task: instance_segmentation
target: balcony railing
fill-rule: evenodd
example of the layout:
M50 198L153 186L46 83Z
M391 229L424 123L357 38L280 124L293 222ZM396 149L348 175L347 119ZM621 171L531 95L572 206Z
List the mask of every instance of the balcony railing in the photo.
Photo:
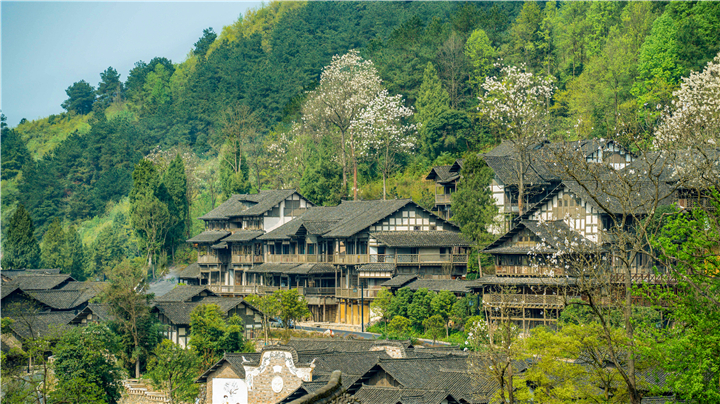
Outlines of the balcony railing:
M266 262L273 263L313 263L326 262L323 255L316 255L294 254L268 254L267 257Z
M405 264L411 264L428 263L432 264L453 263L458 264L463 263L467 263L467 254L347 254L341 253L332 255L317 255L287 254L267 255L266 262L279 263L326 263L349 264L380 263Z
M354 287L352 288L336 288L335 296L339 298L354 298L358 299L363 298L370 299L374 299L382 288L379 287L362 289L358 287Z
M521 307L564 307L564 300L562 296L552 295L539 295L517 294L487 294L483 296L483 304L490 306Z
M287 287L256 285L208 285L207 287L211 290L216 293L252 294L256 294L259 295L272 293L277 290L282 290L297 289L299 294L305 294L305 288L301 286L297 287Z
M233 254L232 257L232 263L249 263L247 264L256 263L261 263L264 261L262 255L244 254Z
M222 263L221 259L217 256L211 254L208 254L204 255L200 255L198 258L198 263L203 264L218 264Z
M435 197L435 203L438 204L451 204L452 200L452 194L436 194Z
M336 292L336 287L305 287L304 292L305 296L334 296Z
M672 276L660 274L648 273L642 273L638 274L631 274L631 283L641 283L664 284L674 284L677 282ZM618 273L610 275L610 281L613 283L625 283L625 274Z
M496 265L496 275L519 276L525 276L529 275L534 276L548 276L552 275L557 276L564 275L563 269L559 268L542 267L524 266L500 265Z

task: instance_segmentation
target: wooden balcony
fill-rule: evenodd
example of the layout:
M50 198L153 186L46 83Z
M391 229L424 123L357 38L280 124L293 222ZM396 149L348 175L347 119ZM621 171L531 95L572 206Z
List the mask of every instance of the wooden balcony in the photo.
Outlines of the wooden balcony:
M372 299L376 298L378 293L382 288L378 287L362 289L358 287L354 287L352 288L336 288L335 296L338 298L343 298L360 299L361 297L365 299Z
M326 255L281 254L271 255L267 255L265 262L278 263L327 263L344 264L389 263L400 265L435 264L466 264L468 258L467 254L359 254L342 254Z
M436 205L441 204L451 204L452 202L452 194L436 194L435 197L435 203Z
M336 291L336 287L305 287L304 292L305 296L335 296Z
M325 255L316 255L294 254L268 254L266 258L266 262L273 263L315 263L326 262L324 256Z
M231 263L236 264L245 264L260 263L264 262L263 255L243 254L233 254Z
M675 284L678 282L671 276L662 274L646 273L638 273L634 274L631 274L631 283L665 284ZM625 274L620 273L616 273L610 276L610 283L616 283L621 284L625 282Z
M220 258L218 256L210 254L205 254L207 255L202 255L198 256L198 263L201 264L221 264L222 262Z
M495 307L497 306L512 307L543 308L547 307L558 308L564 306L564 301L562 296L552 295L540 295L518 294L487 294L483 296L483 304L489 306Z
M305 292L303 287L287 287L256 285L208 285L207 287L211 290L216 293L228 294L228 293L244 295L254 294L259 295L270 294L277 290L282 290L297 289L299 294L303 295Z
M563 269L558 268L542 267L524 266L496 265L496 275L517 276L550 276L551 272L555 276L560 276L564 275Z

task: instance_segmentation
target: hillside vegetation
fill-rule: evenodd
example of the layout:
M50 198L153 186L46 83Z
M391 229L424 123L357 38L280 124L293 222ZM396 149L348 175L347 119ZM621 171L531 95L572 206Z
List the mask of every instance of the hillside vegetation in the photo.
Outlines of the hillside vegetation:
M353 172L362 198L397 197L411 197L426 207L433 206L432 185L422 179L434 164L449 164L466 153L485 150L498 143L500 130L485 119L478 108L485 78L500 75L502 65L516 66L552 82L556 89L546 105L551 114L549 133L553 139L608 137L622 131L650 137L663 106L669 104L683 77L704 67L720 50L720 3L608 2L465 2L271 2L224 28L220 34L206 29L185 61L171 61L159 55L148 62L139 61L124 80L111 67L101 73L97 89L84 81L68 84L67 112L35 121L24 121L15 128L3 131L3 219L21 202L34 220L37 238L41 238L54 218L62 219L64 226L77 225L88 247L100 239L96 234L128 229L130 196L136 164L147 155L161 156L166 163L179 154L185 164L190 217L198 217L234 193L293 186L317 202L331 204L353 195ZM352 49L372 64L389 96L400 95L402 106L413 108L414 114L401 120L416 129L391 161L349 152L340 129L309 127L311 95L318 91L323 68ZM124 252L139 255L137 235L128 231ZM199 221L185 226L186 236L200 229ZM318 187L318 178L329 185Z

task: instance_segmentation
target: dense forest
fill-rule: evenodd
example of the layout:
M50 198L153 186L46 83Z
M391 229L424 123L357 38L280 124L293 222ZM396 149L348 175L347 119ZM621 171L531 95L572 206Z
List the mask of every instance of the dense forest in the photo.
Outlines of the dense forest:
M159 55L148 62L138 61L124 80L112 66L100 73L96 87L84 80L68 84L68 100L61 105L65 112L35 121L22 119L18 127L2 129L2 221L7 223L19 204L25 207L34 225L34 236L46 246L84 243L84 274L91 278L113 267L124 258L158 252L162 263L190 259L182 239L199 230L200 222L192 219L206 212L233 193L292 186L319 204L333 204L358 192L359 198L410 197L428 208L432 206L432 186L423 180L432 165L447 164L471 152L485 151L499 142L499 131L483 115L479 102L487 78L500 75L504 66L514 66L550 82L555 89L546 106L550 114L549 136L557 140L610 137L622 130L650 139L663 106L669 105L684 76L702 69L720 51L720 2L273 2L250 12L218 34L211 29L203 31L185 61L171 61ZM390 160L347 147L346 125L329 125L313 108L331 82L328 66L345 55L353 55L358 66L367 62L380 79L371 85L395 103L406 138ZM149 205L177 219L166 226L168 235L160 242L142 231L137 207ZM66 258L67 265L77 267L77 259ZM186 172L177 172L181 162Z

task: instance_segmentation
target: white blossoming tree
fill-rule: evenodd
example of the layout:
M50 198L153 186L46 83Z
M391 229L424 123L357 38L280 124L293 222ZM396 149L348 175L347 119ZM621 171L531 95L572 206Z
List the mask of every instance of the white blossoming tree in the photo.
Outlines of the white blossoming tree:
M373 62L362 58L357 50L352 50L343 56L335 55L331 63L323 69L318 87L309 93L303 108L303 124L305 131L325 136L339 135L339 152L343 169L343 189L347 183L348 157L352 166L353 176L353 196L357 200L357 162L359 155L360 140L357 131L350 131L353 121L357 120L366 108L376 97L382 89L381 80Z
M382 90L367 106L356 119L352 121L349 130L353 138L358 140L358 150L359 155L377 163L382 173L383 179L383 199L386 199L387 191L386 182L387 178L398 165L397 156L403 152L410 151L415 147L416 135L416 126L402 122L413 115L413 109L403 106L403 100L401 95L390 96L387 90Z
M720 53L706 67L702 72L692 72L687 78L683 78L680 88L674 92L672 104L663 111L661 123L655 134L655 147L659 149L672 149L692 147L718 147L720 143Z
M540 142L546 139L547 134L548 106L555 89L552 78L543 78L526 71L524 67L506 66L501 69L500 77L487 77L482 87L485 91L484 95L479 97L480 103L478 109L481 116L491 123L500 136L511 143L515 153L512 163L516 176L518 191L518 202L519 214L523 215L523 210L526 186L525 175L530 168L532 148Z

